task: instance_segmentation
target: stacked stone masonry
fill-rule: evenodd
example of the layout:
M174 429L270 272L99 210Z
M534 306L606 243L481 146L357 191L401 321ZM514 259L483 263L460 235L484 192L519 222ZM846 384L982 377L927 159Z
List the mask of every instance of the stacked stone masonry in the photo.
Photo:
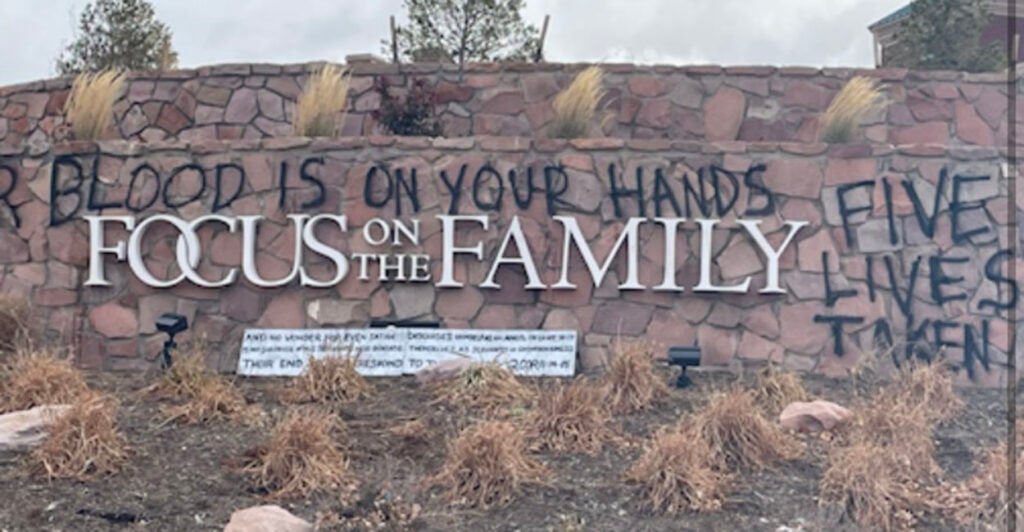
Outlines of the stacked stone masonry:
M1008 198L1004 153L985 147L846 145L599 139L571 141L506 137L438 139L369 136L337 139L280 139L67 143L40 151L31 144L0 151L0 292L28 296L48 340L72 347L83 366L134 370L150 366L164 338L154 330L154 318L164 311L181 311L213 345L219 367L233 370L242 333L248 327L364 326L373 318L438 320L446 327L579 329L582 368L600 367L617 337L653 340L665 345L701 345L706 366L774 361L794 369L843 376L888 338L897 346L879 362L883 368L921 352L942 352L958 366L962 384L1003 385L1010 330L1007 307L1020 298L1010 270L1020 276L1024 263L1008 255L1007 223L1024 218L1024 200ZM138 282L124 262L106 261L111 288L83 287L90 256L86 215L173 213L187 220L209 213L265 216L258 234L257 270L267 279L281 278L292 268L294 238L286 214L344 213L350 232L321 237L345 253L376 250L363 240L361 229L371 218L422 220L419 250L432 256L432 280L438 280L441 237L437 215L450 214L455 196L459 214L485 214L491 222L487 231L471 223L459 231L459 246L483 241L484 261L459 256L454 275L467 286L449 290L427 283L360 281L353 271L334 288L257 288L243 281L218 291L186 283L161 291ZM639 277L646 290L619 290L628 272L626 252L620 250L601 286L593 287L576 251L570 276L577 290L526 290L523 268L509 265L498 270L499 289L478 288L512 219L517 216L544 284L554 284L561 267L563 232L553 215L574 216L599 261L609 254L630 216L650 219L640 227ZM757 293L766 282L764 258L737 226L737 219L755 219L774 246L785 236L784 221L808 221L780 259L782 295ZM199 232L204 247L198 272L214 280L239 264L240 238L211 223ZM148 267L161 279L176 275L173 229L155 228L144 250ZM676 237L676 278L684 293L653 291L663 278L666 240L654 216L686 216ZM752 288L745 294L695 294L700 253L711 253L716 284L731 285L749 276ZM567 188L551 202L545 192L544 169L553 167L566 177ZM702 250L694 218L720 219L710 250ZM331 278L331 264L307 251L305 265L320 278ZM139 98L167 97L160 107L175 106L173 91L161 89L160 81ZM392 179L401 168L408 183L415 168L415 199ZM260 116L288 107L276 99L258 112ZM228 108L247 82L220 97ZM749 74L771 85L786 74ZM257 80L258 67L246 67L238 79ZM466 179L452 192L440 174L452 182L463 171ZM125 238L125 232L109 229L107 243ZM532 168L536 187L523 189ZM643 201L633 192L639 175ZM254 113L230 111L240 121Z
M879 144L935 143L953 145L1004 146L1007 136L1007 84L1004 74L973 74L950 72L911 72L895 69L876 70L697 66L682 67L605 64L607 93L591 135L627 139L656 139L724 141L815 141L819 115L851 75L878 77L891 105L865 122L864 141ZM134 73L115 108L116 122L106 137L149 141L166 140L250 139L292 136L291 119L296 99L314 64L283 65L233 64L188 70ZM436 88L439 114L447 137L492 135L541 137L552 116L552 100L585 65L541 64L470 64L461 75L454 66L433 64L355 64L352 75L349 106L340 132L347 136L382 134L371 113L381 105L373 84L381 76L401 93L417 78ZM60 78L0 88L0 146L18 146L25 142L37 155L66 136L61 111L72 79Z

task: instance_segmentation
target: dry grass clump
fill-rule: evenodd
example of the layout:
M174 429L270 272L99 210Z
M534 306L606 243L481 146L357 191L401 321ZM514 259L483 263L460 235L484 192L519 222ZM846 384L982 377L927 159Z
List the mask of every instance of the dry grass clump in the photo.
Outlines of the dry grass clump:
M853 445L834 448L829 454L829 462L821 483L820 498L822 502L834 504L859 525L871 529L890 530L896 528L901 529L910 527L915 521L915 512L925 508L929 502L923 495L923 488L905 474L904 464L894 462L894 457L886 447L870 443L858 443Z
M886 104L885 96L879 89L877 80L861 76L857 76L850 79L834 98L820 118L820 138L823 142L832 143L848 142L852 140L857 129L864 118L871 113L884 108Z
M934 459L935 445L931 435L937 424L954 416L964 407L953 387L952 378L947 368L941 362L912 367L866 402L853 409L853 418L836 433L835 446L829 455L829 462L821 487L822 502L834 503L860 526L885 529L909 527L918 513L939 507L935 503L947 497L938 482L942 471ZM947 506L954 507L956 501L949 499Z
M581 452L592 455L598 454L606 442L615 442L619 438L610 427L611 417L605 405L600 388L581 377L567 385L560 383L540 394L536 405L529 415L527 422L527 435L532 448L548 449L558 452Z
M773 419L789 404L796 401L807 401L808 394L804 387L800 376L791 372L780 371L770 365L760 372L753 388L754 402L760 408L761 412Z
M942 471L933 458L935 446L931 436L934 426L920 410L908 410L900 404L891 402L884 395L880 395L862 407L854 409L852 419L836 432L838 446L871 446L884 449L887 455L887 467L897 468L904 477L920 482L935 478Z
M12 353L19 349L29 337L30 308L26 299L10 294L0 294L0 353Z
M992 446L981 453L981 463L972 477L956 484L947 483L935 488L937 505L947 515L962 525L966 526L989 523L994 530L996 522L1004 521L1007 514L1010 495L1007 490L1008 472L1008 459L1006 442ZM1018 446L1016 466L1016 496L1018 511L1018 523L1024 515L1024 455Z
M471 412L486 417L514 414L529 407L535 399L534 391L519 381L509 369L494 363L477 363L472 365L456 377L439 383L434 390L434 401L450 405L464 412Z
M64 116L76 140L97 140L110 126L113 116L113 107L125 80L125 74L113 71L103 71L103 72L79 74L74 81L64 107Z
M22 351L15 354L0 375L0 413L21 410L42 405L71 404L88 392L88 387L82 374L68 359L62 358L50 351Z
M622 414L645 409L669 396L670 388L661 377L656 373L653 360L654 356L653 344L641 342L623 344L619 341L604 377L606 400L612 412Z
M370 395L371 388L367 380L356 371L357 357L345 355L339 355L317 359L311 356L308 358L305 371L298 377L291 380L282 397L287 401L297 403L315 403L348 402Z
M28 458L29 473L50 478L64 478L83 479L115 473L123 466L129 455L129 449L126 439L117 431L116 422L119 405L116 399L108 395L96 393L90 393L75 402L69 410L54 421L48 428L49 435L42 445L31 453Z
M350 77L339 66L328 64L312 73L296 103L293 124L296 135L312 137L329 137L337 134L339 124L346 109Z
M641 456L626 473L626 481L640 485L641 495L655 512L674 513L682 511L711 511L719 509L724 501L730 477L728 473L713 467L714 454L705 441L694 431L680 425L673 427L663 427L648 441Z
M941 422L953 418L963 410L964 406L963 402L955 391L952 374L944 363L937 361L932 363L915 365L905 372L899 380L887 387L884 393L888 396L888 400L899 405L904 409L920 411L929 422Z
M303 409L291 412L275 425L268 439L248 453L243 471L255 477L258 488L267 491L270 497L277 498L308 495L320 490L340 490L347 493L356 487L357 481L348 468L348 461L334 437L344 429L341 420L329 412Z
M454 504L482 508L507 504L523 483L539 482L548 472L543 465L527 455L523 430L510 423L502 421L489 421L475 424L463 430L449 445L446 458L440 471L434 476L426 480L427 486L444 486L447 499Z
M162 407L161 411L168 421L175 420L190 424L198 424L217 421L257 422L263 414L257 405L248 405L241 391L225 378L208 367L205 361L205 349L201 341L182 356L176 357L173 364L163 375L159 381L147 389L149 393L162 397L175 399L183 402Z
M570 139L583 137L587 134L596 110L597 105L606 92L602 89L603 71L598 67L592 66L579 73L568 87L556 96L553 102L554 117L548 129L548 137L553 138L559 138Z
M720 467L739 467L768 468L779 462L796 458L802 452L799 442L788 435L775 423L769 421L760 415L750 392L737 389L714 395L709 403L694 416L692 422L693 428L713 453L714 462Z

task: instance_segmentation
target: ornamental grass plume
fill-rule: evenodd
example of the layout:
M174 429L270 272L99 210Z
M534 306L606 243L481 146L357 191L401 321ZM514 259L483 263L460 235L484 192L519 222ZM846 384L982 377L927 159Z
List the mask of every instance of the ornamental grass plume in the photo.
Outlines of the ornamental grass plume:
M762 469L771 467L780 462L796 458L801 452L801 444L784 432L776 423L766 420L759 412L750 391L736 389L716 394L704 408L693 417L692 428L711 450L715 466L719 468L745 468Z
M762 370L759 374L752 390L755 403L766 417L774 420L788 404L797 401L805 401L809 398L800 376L792 372L780 371L773 365Z
M8 363L0 371L0 413L22 410L42 405L73 404L89 392L84 376L72 363L69 359L62 358L50 351L30 351L24 350L15 353Z
M535 391L519 381L512 371L495 363L475 363L454 378L435 385L433 402L449 405L464 413L470 413L485 417L506 417L527 409L535 400Z
M626 481L639 486L641 499L656 512L675 513L682 511L705 512L719 509L724 501L731 475L713 466L713 452L696 432L681 425L661 428L646 444L642 454L626 473Z
M920 485L906 475L900 463L896 463L886 447L870 443L858 443L853 445L834 448L828 454L828 465L823 474L819 498L822 503L835 505L842 510L842 514L860 526L872 530L908 529L914 525L916 513L928 508L928 499Z
M349 468L349 462L335 437L344 431L344 425L337 416L329 412L311 409L300 409L289 413L274 426L268 439L248 452L243 468L244 472L254 477L258 488L267 491L269 497L278 498L305 496L318 491L333 490L347 494L356 488L358 481Z
M548 129L548 137L569 139L582 137L587 134L598 104L606 92L602 89L603 72L599 67L593 66L581 71L569 86L556 96L553 102L554 117Z
M295 403L317 403L350 402L369 395L371 391L370 385L365 378L358 373L356 369L358 358L347 353L340 353L319 359L309 356L305 370L300 376L293 379L283 393L283 400Z
M580 452L596 456L606 444L620 440L610 426L611 418L600 387L595 385L584 377L580 377L568 384L558 383L539 394L537 404L528 417L526 424L527 437L532 448L547 449L558 452Z
M617 414L628 413L648 408L652 405L662 401L670 395L670 388L662 377L654 369L654 344L643 342L624 343L617 340L613 356L609 363L607 371L603 377L607 404L612 412Z
M311 74L296 103L293 125L296 135L311 137L331 137L337 135L339 126L346 109L350 77L340 66L327 64Z
M861 76L857 76L850 79L833 99L824 113L820 116L820 140L827 143L837 143L850 142L863 119L868 115L885 107L887 103L884 95L879 89L877 80Z
M28 469L30 474L45 476L50 479L59 478L85 479L118 472L129 457L129 447L127 441L115 427L119 405L117 400L111 396L95 392L90 392L80 398L48 427L48 435L43 444L28 456Z
M176 357L173 365L164 373L159 381L144 390L147 393L158 397L176 400L176 404L165 405L160 409L167 421L177 421L187 424L201 424L213 421L229 421L250 424L258 424L262 421L263 413L258 405L249 405L240 389L206 365L206 349L204 340L198 340L182 356Z
M110 126L113 118L113 106L124 84L125 76L122 72L108 71L79 74L74 81L64 107L64 118L76 140L98 140Z
M931 435L938 424L956 415L964 406L954 390L948 368L939 361L905 368L899 378L853 409L852 420L837 430L821 485L821 502L838 506L842 514L863 527L887 530L911 527L920 514L937 509L945 511L958 520L969 519L972 514L984 512L998 506L998 498L1004 494L995 492L986 480L984 469L975 480L956 485L940 483L942 471L934 457L936 445ZM999 469L998 461L989 460L987 467Z
M479 422L465 429L449 444L446 458L439 472L426 480L426 486L440 486L446 489L445 495L450 503L469 507L484 508L508 504L523 483L539 483L548 472L547 468L527 454L523 430L509 422L499 421Z

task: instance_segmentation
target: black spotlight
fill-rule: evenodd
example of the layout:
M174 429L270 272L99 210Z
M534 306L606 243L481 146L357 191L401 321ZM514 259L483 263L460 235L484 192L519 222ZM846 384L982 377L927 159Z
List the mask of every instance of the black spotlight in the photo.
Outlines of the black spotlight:
M679 366L681 371L676 383L676 388L684 388L690 385L692 382L686 372L687 367L694 367L699 365L701 356L700 348L696 346L675 346L669 348L668 355L668 362L670 366Z
M157 318L156 323L157 330L168 335L167 341L163 344L162 359L162 368L167 369L171 367L173 363L171 355L171 350L178 346L174 341L175 335L188 329L188 321L186 317L182 315L173 313L164 313Z

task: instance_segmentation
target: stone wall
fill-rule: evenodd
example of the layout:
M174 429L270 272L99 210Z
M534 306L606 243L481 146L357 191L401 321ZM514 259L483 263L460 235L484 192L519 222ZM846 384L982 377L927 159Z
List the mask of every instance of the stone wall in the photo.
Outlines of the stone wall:
M446 327L513 328L576 328L581 331L580 361L585 369L602 365L616 336L654 340L666 345L701 345L706 366L773 360L795 369L840 376L860 362L864 353L894 343L894 360L941 351L960 367L959 380L987 386L1003 385L1009 330L1005 309L1020 298L1009 271L1022 265L1007 254L1007 223L1024 208L1009 201L1001 153L991 148L801 144L595 139L572 142L491 137L452 139L370 137L312 141L301 138L231 141L66 143L41 153L0 156L0 291L29 297L49 340L72 346L84 366L131 370L148 366L163 340L152 323L161 312L181 311L214 345L219 367L232 370L245 327L365 326L371 318L439 320ZM105 256L110 287L84 287L90 256L86 214L145 216L169 212L189 221L213 211L226 216L260 214L256 264L259 275L276 280L291 271L295 240L286 214L344 213L349 232L323 233L319 238L345 253L423 252L431 256L431 283L379 282L371 266L369 281L359 280L356 262L344 280L331 288L288 287L263 289L241 281L222 289L201 288L187 281L163 291L142 284L126 263ZM603 261L633 216L648 218L639 228L638 280L645 289L619 289L631 273L627 250L620 250L602 284L594 288L578 250L569 255L571 290L552 288L562 268L563 226L554 216L573 216L598 261ZM463 288L436 288L441 266L441 214L486 214L490 226L461 222L456 246L484 242L483 262L459 254L453 271ZM513 220L518 220L545 289L527 291L525 268L505 265L496 271L500 289L480 287ZM211 223L198 231L204 250L197 270L205 279L218 279L240 264L241 237ZM737 223L739 219L758 220L772 247L782 244L787 221L808 221L780 258L782 295L759 293L767 282L763 255ZM374 218L422 221L418 245L370 246L361 231ZM159 225L143 243L146 266L161 280L177 275L173 229ZM728 286L751 277L750 289L743 294L695 293L702 253L712 258L713 283ZM687 217L673 240L677 251L667 258L665 233L654 217ZM334 275L329 261L306 251L304 265L320 280ZM708 249L702 249L696 218L720 220ZM682 292L654 290L665 279L662 266L670 261ZM108 245L127 236L111 225L105 236Z
M891 104L885 112L869 119L865 132L867 141L880 144L934 143L956 145L1005 146L1007 122L1006 75L880 70L696 66L682 67L605 64L607 96L601 104L603 126L591 133L622 139L670 138L678 140L813 141L817 135L817 117L848 78L856 73L879 78L887 88ZM293 105L311 65L238 64L158 73L135 73L116 109L116 125L109 138L160 140L251 139L292 135L290 123ZM541 136L552 115L551 100L584 65L540 64L470 64L461 80L452 65L420 64L395 66L387 64L355 64L348 113L341 132L348 137L381 133L370 114L379 106L379 95L372 90L375 77L384 76L394 87L405 88L417 77L436 87L447 138L476 135ZM61 111L71 79L62 78L0 88L0 146L17 147L24 145L37 154L46 151L51 139L63 137Z

